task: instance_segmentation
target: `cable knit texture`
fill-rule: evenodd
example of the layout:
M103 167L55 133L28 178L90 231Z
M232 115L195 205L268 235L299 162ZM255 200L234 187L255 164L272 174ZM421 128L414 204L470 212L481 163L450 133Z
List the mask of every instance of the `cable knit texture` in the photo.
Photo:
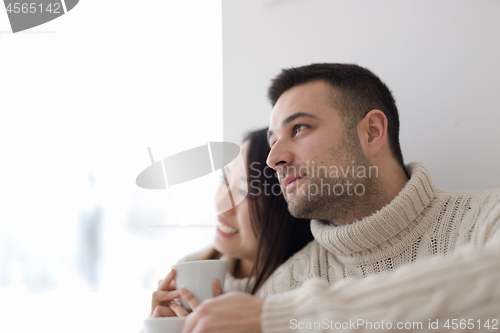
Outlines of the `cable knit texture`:
M424 332L429 320L434 318L451 319L467 315L471 318L500 318L500 235L500 190L460 192L451 192L435 188L428 172L422 164L413 163L406 166L412 177L394 200L380 210L367 217L346 226L336 226L316 219L311 222L311 230L315 239L276 270L260 289L256 296L264 297L280 294L266 299L262 315L262 332L289 332L292 328L290 320L295 319L300 322L329 320L338 321L363 319L384 320L422 320ZM293 331L323 331L296 327ZM359 327L355 330L351 327L343 331L363 331Z

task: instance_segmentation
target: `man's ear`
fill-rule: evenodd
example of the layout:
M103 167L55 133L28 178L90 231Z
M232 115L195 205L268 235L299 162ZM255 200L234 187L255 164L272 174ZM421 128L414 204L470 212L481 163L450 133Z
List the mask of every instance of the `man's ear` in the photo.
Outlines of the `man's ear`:
M367 115L358 123L357 130L361 145L366 156L370 158L374 156L379 152L386 142L388 121L384 113L380 110L374 109L367 113Z

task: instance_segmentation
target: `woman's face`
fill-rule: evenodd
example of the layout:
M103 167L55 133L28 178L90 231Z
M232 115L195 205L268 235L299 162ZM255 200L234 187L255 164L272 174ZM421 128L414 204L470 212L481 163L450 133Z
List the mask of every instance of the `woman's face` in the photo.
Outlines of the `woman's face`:
M241 163L231 163L226 168L226 174L230 187L234 202L241 202L230 209L222 213L218 217L218 225L214 245L215 249L222 253L238 259L255 260L257 251L258 242L253 232L249 212L249 206L247 194L248 190L247 181L247 174L245 170L246 160L248 153L249 143L247 140L241 147L242 156L245 160L245 166ZM231 207L226 182L222 181L217 192L216 201L216 207L218 211L223 211L225 207Z

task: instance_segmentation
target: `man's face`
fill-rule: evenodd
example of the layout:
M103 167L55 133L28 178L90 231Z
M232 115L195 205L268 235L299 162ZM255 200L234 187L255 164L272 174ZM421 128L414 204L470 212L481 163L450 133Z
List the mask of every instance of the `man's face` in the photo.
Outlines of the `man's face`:
M330 85L322 81L314 81L294 87L281 94L271 114L271 123L269 133L269 142L271 149L267 162L269 166L277 170L281 187L292 215L304 218L313 218L330 220L345 217L361 195L365 193L367 180L360 176L360 167L368 169L370 164L362 151L355 127L348 133L338 110L332 106Z

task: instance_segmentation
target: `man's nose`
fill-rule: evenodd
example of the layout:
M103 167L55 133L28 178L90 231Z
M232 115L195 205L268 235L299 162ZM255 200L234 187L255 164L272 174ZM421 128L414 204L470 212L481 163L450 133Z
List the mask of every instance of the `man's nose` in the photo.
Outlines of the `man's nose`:
M272 147L269 154L266 163L272 168L277 171L289 165L293 162L293 155L286 144L279 141L277 141Z

